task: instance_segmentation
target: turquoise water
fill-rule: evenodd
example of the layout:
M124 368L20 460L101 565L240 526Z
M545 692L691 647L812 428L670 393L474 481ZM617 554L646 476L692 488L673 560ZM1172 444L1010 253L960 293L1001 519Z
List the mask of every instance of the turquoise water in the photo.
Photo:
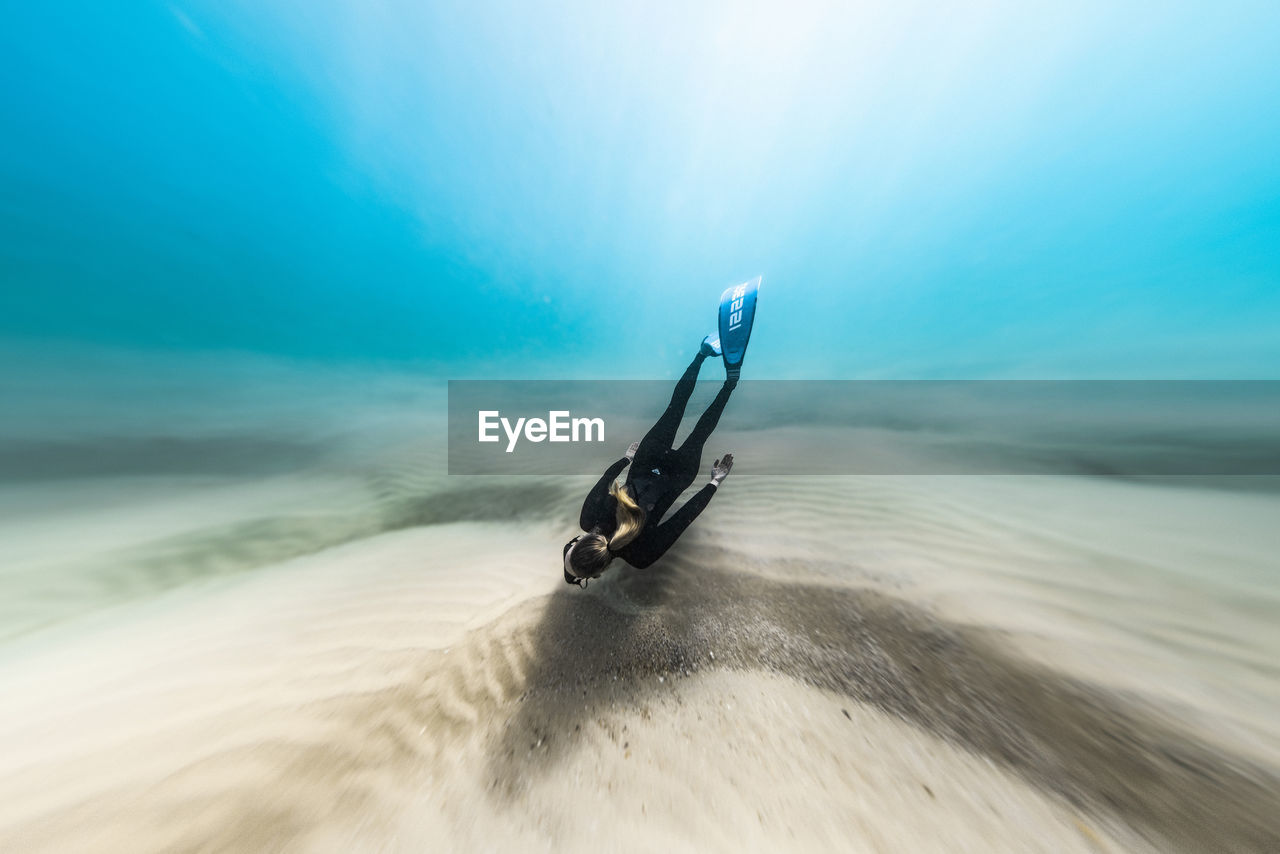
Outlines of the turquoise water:
M6 7L0 31L0 850L557 850L680 847L740 850L1280 850L1280 543L1279 383L1193 383L1195 406L1156 383L863 383L857 379L1280 379L1280 3L1268 2L674 3L250 0L71 2ZM721 290L765 276L744 379L702 456L738 459L707 511L649 571L615 566L585 591L564 584L562 554L597 474L649 428L715 315ZM609 417L608 437L550 465L503 461L498 472L462 468L484 399L446 419L460 380L575 380L489 383L517 394L504 415L542 417L562 408L542 389L568 387L574 415ZM689 413L715 395L723 368L710 362ZM1164 464L1226 451L1220 469Z
M761 312L749 366L753 377L1274 377L1280 352L1280 104L1280 6L1266 2L1188 3L899 4L675 4L313 3L269 2L28 5L7 10L0 37L4 133L0 135L1 335L16 347L89 344L149 351L246 351L325 362L405 363L446 376L663 377L678 369L714 319L714 298L726 284L764 273Z

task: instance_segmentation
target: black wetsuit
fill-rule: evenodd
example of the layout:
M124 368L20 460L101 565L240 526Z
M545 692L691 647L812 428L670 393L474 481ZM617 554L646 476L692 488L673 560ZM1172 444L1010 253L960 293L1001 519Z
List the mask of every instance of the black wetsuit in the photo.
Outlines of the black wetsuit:
M654 426L640 442L624 486L646 514L645 524L638 536L615 553L634 567L648 567L663 554L707 505L717 488L709 482L666 521L661 519L682 492L692 484L700 471L703 445L714 429L736 383L727 381L679 449L672 447L686 405L693 391L701 363L706 357L699 352L676 385L670 404ZM612 464L587 496L581 512L580 525L584 531L596 531L610 538L616 529L616 500L608 489L629 461L624 457Z

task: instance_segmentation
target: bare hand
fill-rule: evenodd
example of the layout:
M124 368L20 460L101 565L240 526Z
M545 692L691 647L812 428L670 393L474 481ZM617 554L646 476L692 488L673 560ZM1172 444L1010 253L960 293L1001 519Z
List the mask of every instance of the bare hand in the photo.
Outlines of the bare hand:
M711 470L711 482L717 485L730 473L733 465L733 457L732 453L726 453L722 458L715 460Z
M638 441L631 444L624 455L626 459L633 460L640 444Z

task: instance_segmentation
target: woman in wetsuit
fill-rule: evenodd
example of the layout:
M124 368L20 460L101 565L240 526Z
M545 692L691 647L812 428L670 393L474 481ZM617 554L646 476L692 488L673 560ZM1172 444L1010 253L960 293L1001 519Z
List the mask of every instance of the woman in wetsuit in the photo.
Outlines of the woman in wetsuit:
M676 433L703 361L719 350L706 340L678 382L666 411L641 441L632 444L625 456L611 465L585 499L579 524L586 533L575 538L564 546L564 581L585 586L586 579L598 577L617 555L636 568L647 567L660 557L709 503L718 486L732 468L732 454L726 454L712 465L710 481L666 521L661 519L681 493L693 483L700 469L703 445L715 427L737 381L736 377L728 379L680 448L673 448ZM617 486L616 477L631 462L624 486Z

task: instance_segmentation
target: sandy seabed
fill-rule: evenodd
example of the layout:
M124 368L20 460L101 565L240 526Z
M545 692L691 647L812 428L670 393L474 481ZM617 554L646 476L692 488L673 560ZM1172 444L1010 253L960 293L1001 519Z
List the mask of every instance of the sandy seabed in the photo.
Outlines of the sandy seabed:
M5 616L0 666L0 850L15 851L829 850L882 851L1280 851L1280 695L1277 494L1064 477L751 477L743 464L676 549L649 571L616 569L584 591L563 585L557 563L590 478L446 478L436 454L403 450L369 465L258 477L125 477L54 481L4 490Z

